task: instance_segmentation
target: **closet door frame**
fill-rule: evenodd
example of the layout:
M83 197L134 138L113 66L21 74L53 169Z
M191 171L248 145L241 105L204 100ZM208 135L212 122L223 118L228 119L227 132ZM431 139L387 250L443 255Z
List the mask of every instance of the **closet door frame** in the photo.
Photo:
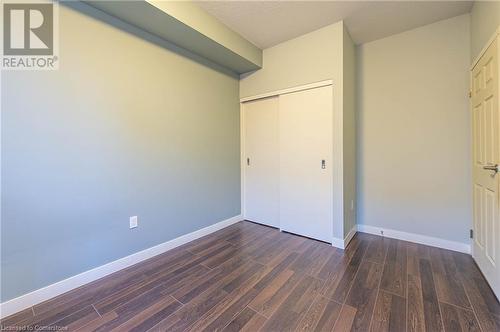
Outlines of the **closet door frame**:
M332 220L334 232L331 242L333 246L344 249L348 242L342 237L335 236L334 233L343 234L344 228L344 210L343 187L343 109L337 105L343 105L336 101L341 100L342 95L337 86L333 84L332 80L323 81L302 85L242 98L240 100L240 153L241 197L241 214L245 219L245 165L245 132L244 103L250 101L305 90L326 86L332 86L333 94L333 162L332 166L333 168L333 220Z

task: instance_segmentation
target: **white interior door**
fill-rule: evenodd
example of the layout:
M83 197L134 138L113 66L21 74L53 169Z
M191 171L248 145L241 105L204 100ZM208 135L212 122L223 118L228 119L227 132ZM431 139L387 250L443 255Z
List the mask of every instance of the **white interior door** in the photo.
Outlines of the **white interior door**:
M473 131L473 197L474 223L473 256L496 295L500 297L500 266L499 262L500 248L499 203L499 174L495 171L498 167L500 150L499 137L500 122L498 102L499 95L498 50L496 40L487 50L472 71L472 86L471 99Z
M279 228L279 173L278 97L271 98L261 99L244 103L242 112L244 128L244 133L243 137L244 143L243 169L244 173L244 189L243 202L245 219Z
M333 143L332 131L333 125L333 98L331 85L318 88L280 95L279 100L280 148L280 217L281 229L287 231L332 243L333 235L333 202L332 193L333 178L332 165Z

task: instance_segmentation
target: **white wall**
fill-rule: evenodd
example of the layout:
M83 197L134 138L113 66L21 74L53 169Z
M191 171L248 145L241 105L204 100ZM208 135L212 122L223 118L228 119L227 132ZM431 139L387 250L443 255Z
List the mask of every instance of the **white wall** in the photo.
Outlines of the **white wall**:
M263 50L263 68L254 72L242 75L240 82L240 97L246 97L310 83L331 79L340 84L341 80L342 58L343 22L339 22L282 43L267 49Z
M338 126L342 127L343 120L343 73L344 23L341 21L282 43L267 49L263 50L263 68L251 73L240 75L240 97L247 97L292 87L325 80L333 80L334 98L333 102L335 110L342 110L335 113L334 128ZM335 218L333 232L336 241L344 238L344 190L342 181L344 177L340 166L334 173L334 199L333 206ZM342 146L344 138L342 132L334 129L335 140ZM341 149L334 149L334 158L342 163L343 157Z
M365 44L358 48L358 131L359 135L358 154L359 167L358 176L358 223L435 237L464 243L468 243L468 231L471 226L471 196L470 125L467 93L469 84L468 71L470 55L469 34L469 15L467 14Z
M486 44L497 28L500 24L500 1L475 1L471 13L471 60L475 59Z

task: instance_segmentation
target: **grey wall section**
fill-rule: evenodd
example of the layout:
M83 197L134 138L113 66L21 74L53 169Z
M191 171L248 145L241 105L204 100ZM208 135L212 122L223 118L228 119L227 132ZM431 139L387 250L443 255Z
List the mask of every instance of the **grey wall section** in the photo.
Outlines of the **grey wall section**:
M479 54L483 47L484 47L500 24L500 1L475 1L471 13L471 59L474 60Z
M470 55L469 38L469 15L464 15L362 45L358 50L359 113L358 128L359 135L358 154L358 223L435 237L464 243L468 243L468 231L471 226L471 174L469 102L467 97L469 82L468 71Z
M2 159L1 300L5 301L106 263L240 214L239 115L239 87L238 78L175 48L168 49L136 36L141 33L123 24L125 31L100 20L120 26L120 22L90 9L100 21L69 8L60 6L60 70L53 71L2 72ZM132 230L128 228L129 216L139 216L139 228Z
M344 197L344 238L348 235L356 223L356 213L355 209L356 203L356 126L356 57L355 46L344 24L343 35L343 82L342 86L343 94L343 155Z

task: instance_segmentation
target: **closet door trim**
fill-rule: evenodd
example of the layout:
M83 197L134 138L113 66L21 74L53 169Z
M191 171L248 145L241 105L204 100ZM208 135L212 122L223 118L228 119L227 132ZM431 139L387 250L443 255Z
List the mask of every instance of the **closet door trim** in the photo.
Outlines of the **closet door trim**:
M334 85L332 80L326 80L324 81L316 82L308 84L292 87L284 89L266 93L252 96L246 97L240 99L240 103L266 98L279 95L306 90L330 85Z

